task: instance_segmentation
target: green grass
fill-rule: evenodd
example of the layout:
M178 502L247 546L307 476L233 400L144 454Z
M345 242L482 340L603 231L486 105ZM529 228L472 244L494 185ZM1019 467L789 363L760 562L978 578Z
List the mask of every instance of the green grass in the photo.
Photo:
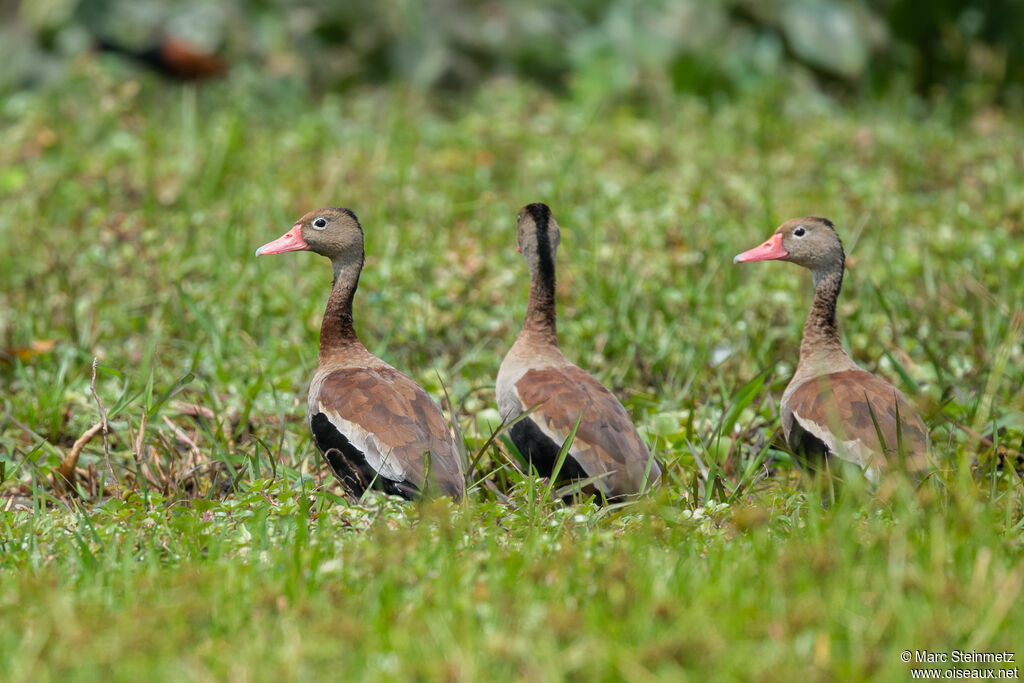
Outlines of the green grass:
M201 89L174 88L86 62L56 89L10 95L0 106L5 143L0 149L0 346L11 352L52 338L54 350L0 361L0 669L8 680L437 679L908 679L903 649L1024 650L1022 487L1010 468L1024 438L1024 239L1023 120L1014 113L989 111L969 120L897 100L854 107L776 88L718 108L685 98L630 107L575 102L502 81L465 100L438 102L402 90L369 90L321 98L242 75ZM327 476L305 426L305 385L316 362L316 334L331 278L327 262L306 253L256 260L251 253L316 205L348 205L364 222L368 256L356 304L356 326L367 347L418 380L439 400L447 388L470 453L482 447L495 421L493 378L524 314L527 272L514 244L516 210L528 201L548 201L564 231L559 263L560 337L565 353L615 390L666 467L665 486L651 499L626 508L561 507L544 484L510 471L501 439L483 453L481 467L510 502L479 486L464 505L407 505L377 496L351 506ZM810 276L787 264L732 267L731 256L762 241L782 219L809 213L835 220L851 257L840 308L842 332L854 358L915 396L930 426L940 469L917 493L897 482L873 494L852 485L826 510L802 487L787 455L773 446L779 396L795 365ZM101 434L82 450L75 496L54 485L55 467L101 414L90 387L92 358L99 358L95 390L108 415L111 481Z

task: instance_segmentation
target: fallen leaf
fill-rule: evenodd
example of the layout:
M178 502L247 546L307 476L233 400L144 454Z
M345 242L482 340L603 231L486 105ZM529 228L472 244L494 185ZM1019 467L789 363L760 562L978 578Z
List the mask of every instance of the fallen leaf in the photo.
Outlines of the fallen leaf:
M56 340L52 339L41 339L39 340L34 340L26 347L11 347L0 349L0 361L11 362L16 359L26 363L34 357L52 352L56 345Z

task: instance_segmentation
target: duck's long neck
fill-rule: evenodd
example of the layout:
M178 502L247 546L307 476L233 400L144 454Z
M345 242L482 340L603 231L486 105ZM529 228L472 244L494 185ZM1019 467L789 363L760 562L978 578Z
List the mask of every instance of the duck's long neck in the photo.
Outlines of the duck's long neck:
M814 281L814 298L804 326L800 352L800 363L808 362L817 357L838 354L847 356L840 339L836 314L837 301L840 293L845 267L841 261L833 266L813 271Z
M332 264L334 268L334 280L331 294L328 300L321 326L319 355L321 362L332 355L365 349L355 333L353 322L353 300L362 266L362 257L357 260L336 261Z
M541 249L535 266L530 268L530 284L528 304L522 331L523 336L529 336L541 342L557 346L555 258L552 250Z

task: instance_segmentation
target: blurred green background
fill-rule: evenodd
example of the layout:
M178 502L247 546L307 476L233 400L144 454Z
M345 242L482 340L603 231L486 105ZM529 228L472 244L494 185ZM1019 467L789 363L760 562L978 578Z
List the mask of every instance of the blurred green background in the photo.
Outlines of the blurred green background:
M780 78L796 88L822 88L840 97L910 89L926 97L951 96L963 104L1020 103L1024 92L1024 2L1013 0L596 0L552 3L530 0L511 2L452 0L348 2L265 0L225 0L221 2L138 0L6 0L0 3L0 92L59 78L69 62L103 40L139 49L168 34L225 56L234 67L264 79L291 79L317 90L338 90L364 83L400 79L425 89L449 92L469 89L490 78L511 75L579 95L645 99L683 91L714 100L732 97Z

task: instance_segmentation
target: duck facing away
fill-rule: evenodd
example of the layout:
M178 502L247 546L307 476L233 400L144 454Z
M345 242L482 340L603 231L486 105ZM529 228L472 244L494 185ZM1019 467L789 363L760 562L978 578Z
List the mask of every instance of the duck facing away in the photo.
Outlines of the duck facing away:
M317 447L346 490L358 498L372 483L386 492L412 499L424 493L462 499L465 485L460 456L441 411L424 390L410 378L369 352L357 338L353 325L353 299L364 260L363 230L356 216L346 208L327 208L309 212L283 236L257 249L256 256L303 250L311 251L331 259L335 278L321 326L318 366L308 392L309 421Z
M836 307L845 268L845 253L831 220L817 217L793 218L782 224L766 243L735 256L734 263L770 260L789 261L812 271L814 286L813 302L804 326L797 368L782 397L781 412L783 430L789 447L813 468L830 456L860 465L873 479L883 470L898 463L909 471L919 473L927 467L929 444L927 428L907 398L890 383L858 367L841 345L836 316Z
M533 409L527 416L512 425L509 431L511 440L542 476L551 476L560 450L579 419L579 424L560 473L560 479L576 480L599 477L593 485L606 499L615 500L646 492L660 478L661 472L623 407L613 394L590 375L569 361L559 349L556 328L556 292L555 259L560 240L560 228L546 205L534 203L521 209L518 216L517 243L529 266L530 284L527 311L521 332L500 366L496 386L498 405L503 420L510 421Z
M120 43L104 39L97 41L98 50L119 54L131 58L170 79L186 82L210 79L224 75L228 67L227 62L217 54L209 52L171 35L165 35L159 42L140 49L133 48Z

